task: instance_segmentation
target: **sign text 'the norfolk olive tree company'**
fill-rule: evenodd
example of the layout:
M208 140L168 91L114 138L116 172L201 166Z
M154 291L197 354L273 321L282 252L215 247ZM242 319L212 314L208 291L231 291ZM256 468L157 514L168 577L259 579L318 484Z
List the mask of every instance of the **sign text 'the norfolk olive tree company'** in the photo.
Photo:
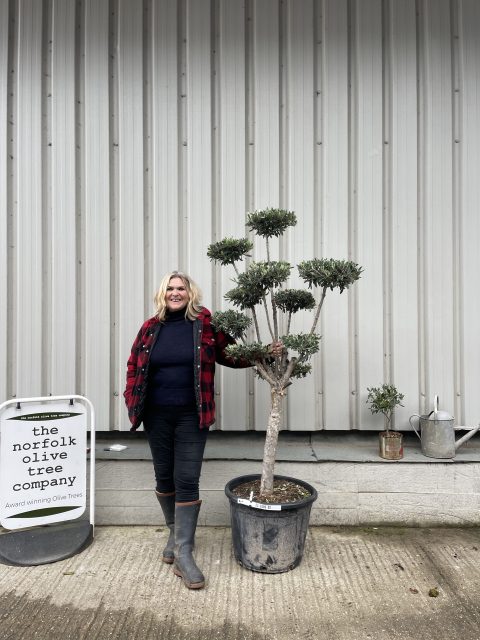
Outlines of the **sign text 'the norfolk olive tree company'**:
M85 407L78 403L73 406L67 402L52 404L25 404L22 408L9 407L1 417L0 458L0 524L7 529L16 529L78 518L86 509L86 416Z

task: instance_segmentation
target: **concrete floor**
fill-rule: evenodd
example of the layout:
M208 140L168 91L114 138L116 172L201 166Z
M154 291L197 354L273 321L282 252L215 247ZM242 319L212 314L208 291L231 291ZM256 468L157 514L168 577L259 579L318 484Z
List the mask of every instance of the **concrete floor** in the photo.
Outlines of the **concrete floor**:
M198 529L196 557L207 578L206 589L196 592L188 591L168 566L159 562L159 552L166 538L166 528L144 527L97 527L94 543L80 555L54 564L24 568L0 565L0 640L84 640L124 639L191 640L280 640L303 639L322 640L411 639L480 640L480 528L431 529L310 527L303 563L291 572L275 575L253 573L239 566L232 557L230 529L210 527ZM438 589L438 597L430 597L429 590Z

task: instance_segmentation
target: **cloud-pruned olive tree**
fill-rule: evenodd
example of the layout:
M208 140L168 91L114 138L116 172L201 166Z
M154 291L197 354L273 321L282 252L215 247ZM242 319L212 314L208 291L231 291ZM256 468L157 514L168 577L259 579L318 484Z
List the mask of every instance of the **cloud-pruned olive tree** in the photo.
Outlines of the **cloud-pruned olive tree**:
M227 352L234 359L246 359L252 362L258 376L271 386L271 406L266 432L262 469L260 496L266 497L273 492L274 469L283 402L287 389L295 378L303 378L311 372L311 358L319 350L320 338L317 331L321 310L328 290L337 290L341 293L360 278L362 268L356 263L345 260L313 258L297 264L298 274L308 288L300 289L288 288L286 284L293 268L289 262L270 260L270 239L283 235L288 228L297 224L295 213L286 210L270 208L247 214L247 227L255 235L264 239L266 246L266 261L252 261L240 272L238 265L253 250L253 243L247 238L226 238L209 246L207 254L209 258L223 266L232 265L237 276L232 280L236 285L223 296L237 309L214 313L212 319L214 327L229 334L237 340L237 344L228 347ZM292 317L302 310L314 313L310 331L301 333L292 333ZM265 316L268 337L265 341L261 335L259 319L260 312ZM280 355L272 355L271 344L280 341L285 345Z

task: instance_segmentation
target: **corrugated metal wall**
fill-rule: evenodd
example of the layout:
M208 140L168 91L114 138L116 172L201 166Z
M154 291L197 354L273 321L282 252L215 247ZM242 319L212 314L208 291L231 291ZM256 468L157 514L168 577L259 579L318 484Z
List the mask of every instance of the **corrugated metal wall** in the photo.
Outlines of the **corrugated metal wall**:
M295 383L289 394L286 426L293 430L379 428L382 420L371 416L365 404L366 387L392 380L406 396L405 408L398 412L397 427L407 428L409 414L427 409L435 392L460 424L479 422L480 347L480 306L478 292L480 221L480 2L471 0L0 0L0 398L75 392L87 395L96 405L100 429L128 428L122 397L127 356L138 326L152 311L152 295L163 273L177 267L192 273L203 289L206 306L219 309L231 275L215 269L206 257L207 244L226 235L243 236L246 211L275 205L296 211L300 223L274 251L292 262L315 256L352 258L365 267L362 279L350 293L328 295L322 323L322 345L313 376ZM223 370L218 379L219 428L264 429L269 396L267 387L248 372Z

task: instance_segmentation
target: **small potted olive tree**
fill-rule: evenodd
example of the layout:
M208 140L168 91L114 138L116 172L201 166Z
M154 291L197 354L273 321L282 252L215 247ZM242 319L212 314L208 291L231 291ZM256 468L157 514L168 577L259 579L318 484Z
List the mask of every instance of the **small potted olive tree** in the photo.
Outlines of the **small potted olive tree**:
M359 279L362 268L352 261L314 258L297 264L299 276L308 288L294 289L286 286L293 267L288 262L271 260L270 239L283 235L287 228L295 225L297 221L295 213L279 209L268 209L247 214L247 227L256 235L265 240L266 261L252 261L240 272L238 265L253 250L253 243L247 238L226 238L209 246L208 257L223 266L232 265L235 271L234 287L223 296L237 309L214 313L212 320L215 328L232 335L238 343L228 347L228 354L235 359L246 359L251 362L258 376L270 385L271 407L267 425L261 476L243 476L228 483L225 491L231 504L233 541L236 558L242 564L253 570L271 573L284 571L297 565L301 559L311 505L316 498L315 488L299 480L273 476L278 438L281 425L283 400L294 379L306 377L311 372L311 358L319 349L320 337L317 332L321 310L328 290L342 292ZM314 312L310 328L307 332L293 333L293 316L302 311ZM287 545L280 523L290 532L296 528L303 540L290 540ZM269 528L271 539L265 546L265 524L259 522L259 517L273 517L273 522ZM261 334L260 313L265 317L266 336ZM290 517L303 518L302 525L286 522ZM271 344L283 343L283 349L272 352ZM317 292L316 298L311 290Z
M402 401L404 397L393 384L384 383L379 387L366 388L368 392L367 401L372 414L382 413L385 419L385 431L380 432L379 437L379 453L380 457L391 460L397 460L403 458L403 437L402 433L391 430L392 422L394 411L397 406L403 406Z

